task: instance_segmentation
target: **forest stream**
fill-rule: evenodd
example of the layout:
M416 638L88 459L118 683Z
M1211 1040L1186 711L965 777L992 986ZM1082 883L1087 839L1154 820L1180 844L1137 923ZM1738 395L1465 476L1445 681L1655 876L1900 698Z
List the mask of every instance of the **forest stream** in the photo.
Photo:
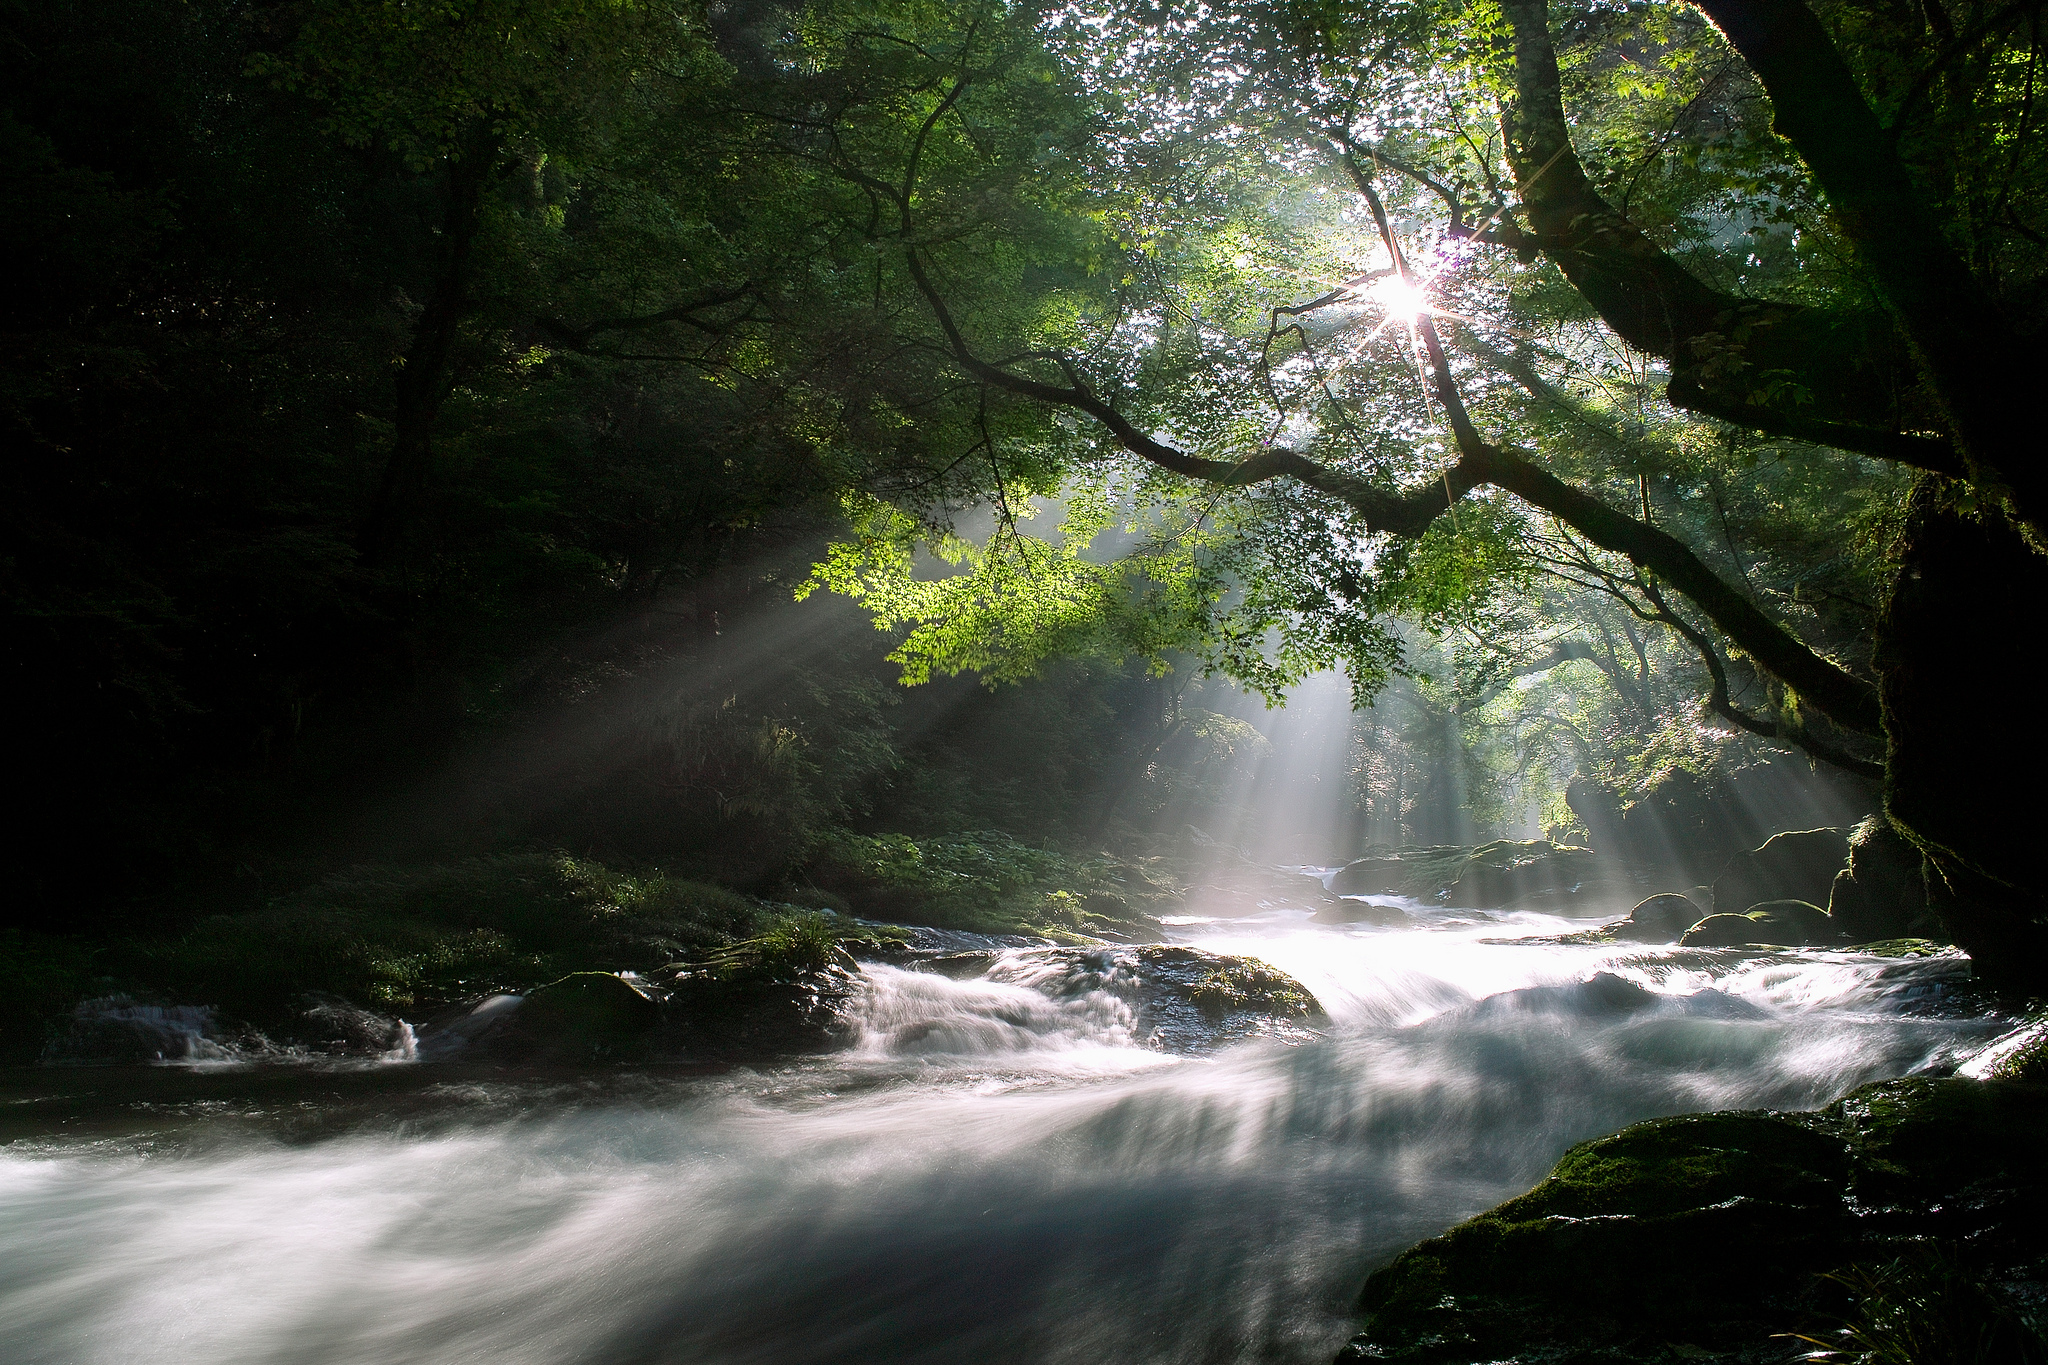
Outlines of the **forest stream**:
M1360 1282L1404 1247L1537 1182L1568 1145L1649 1116L1728 1108L1818 1108L1866 1081L1944 1067L2000 1030L1970 995L1960 953L1898 959L1841 951L1654 947L1558 942L1588 921L1425 908L1408 901L1408 927L1324 926L1279 903L1244 918L1169 921L1178 942L1266 959L1312 989L1329 1013L1316 1032L1180 1057L1137 1044L1130 1007L1110 990L1060 990L1026 949L1008 949L975 978L865 964L840 1052L777 1066L731 1070L510 1071L403 1061L286 1066L240 1062L9 1072L0 1100L0 1310L12 1365L286 1362L983 1362L1328 1361L1353 1330Z

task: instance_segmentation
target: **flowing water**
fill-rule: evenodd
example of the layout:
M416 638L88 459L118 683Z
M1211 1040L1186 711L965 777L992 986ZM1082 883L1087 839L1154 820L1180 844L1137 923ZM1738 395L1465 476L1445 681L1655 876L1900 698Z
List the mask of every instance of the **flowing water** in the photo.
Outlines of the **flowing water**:
M704 1076L671 1071L506 1074L398 1062L358 1070L154 1068L16 1072L0 1096L0 1351L8 1362L232 1363L1067 1362L1327 1361L1355 1327L1349 1308L1365 1275L1403 1247L1536 1182L1569 1144L1648 1116L1725 1107L1816 1108L1862 1082L1950 1064L1999 1029L1970 1003L1959 958L1889 961L1846 953L1574 946L1548 941L1586 922L1422 910L1412 928L1316 926L1301 909L1273 908L1247 918L1181 922L1182 942L1265 958L1308 984L1330 1011L1325 1036L1292 1045L1263 1039L1205 1056L1172 1056L1133 1045L1129 1009L1108 994L1059 1001L1033 989L1024 958L972 980L869 966L846 1051L785 1066Z

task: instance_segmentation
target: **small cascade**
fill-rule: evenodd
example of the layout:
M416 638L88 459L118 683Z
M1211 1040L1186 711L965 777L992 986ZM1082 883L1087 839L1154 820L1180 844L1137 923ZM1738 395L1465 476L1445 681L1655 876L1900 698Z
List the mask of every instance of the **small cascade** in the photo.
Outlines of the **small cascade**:
M1352 1331L1360 1279L1400 1249L1537 1182L1568 1145L1647 1117L1717 1108L1817 1108L1867 1080L1947 1068L2013 1026L1979 1003L1955 954L1899 959L1843 951L1692 949L1584 942L1582 920L1417 907L1399 924L1317 924L1306 907L1280 905L1177 929L1178 945L1059 949L970 936L931 937L897 965L867 964L845 1006L840 1052L724 1073L434 1067L519 1010L519 997L497 996L427 1027L335 1014L331 1037L366 1039L351 1085L410 1085L387 1119L354 1116L314 1142L264 1137L265 1105L187 1149L170 1132L69 1147L65 1136L0 1149L0 1308L11 1365L176 1365L195 1358L281 1365L308 1359L430 1365L449 1360L931 1365L964 1359L1050 1365L1110 1360L1326 1363ZM1308 1030L1223 1036L1183 1048L1160 1032L1159 968L1180 952L1190 973L1227 956L1266 961L1315 994L1327 1013ZM232 1078L191 1064L249 1053L211 1014L108 999L81 1008L72 1032L186 1066L140 1072L158 1084L216 1085ZM312 1087L273 1117L289 1131L322 1102Z
M123 994L88 999L77 1005L61 1030L46 1044L42 1059L45 1064L101 1064L111 1062L145 1062L194 1065L237 1062L268 1048L260 1034L227 1032L211 1007L145 1004Z

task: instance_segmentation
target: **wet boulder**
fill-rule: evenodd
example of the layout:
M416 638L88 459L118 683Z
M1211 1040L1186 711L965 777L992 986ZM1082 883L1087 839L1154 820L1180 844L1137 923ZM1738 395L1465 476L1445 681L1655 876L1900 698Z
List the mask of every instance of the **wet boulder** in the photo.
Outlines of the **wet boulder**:
M302 999L294 1032L303 1046L335 1056L405 1059L414 1054L413 1032L403 1020L363 1008L343 998L317 992Z
M1689 897L1674 893L1665 893L1645 898L1633 907L1627 919L1616 925L1614 931L1617 938L1646 943L1675 943L1707 913Z
M1827 901L1830 918L1851 943L1939 934L1940 926L1929 908L1921 854L1882 817L1873 817L1859 825L1850 837L1849 863L1836 874Z
M1969 1273L1987 1279L2023 1272L2039 1258L2037 1222L2048 1209L2048 1174L2039 1162L2038 1134L2048 1119L2048 1087L1957 1079L1906 1079L1866 1086L1819 1113L1726 1112L1653 1120L1573 1148L1535 1189L1410 1249L1368 1278L1361 1299L1366 1328L1338 1358L1421 1365L1500 1360L1644 1361L1674 1359L1671 1343L1687 1343L1686 1358L1762 1359L1756 1349L1809 1320L1829 1286L1820 1276L1854 1262L1883 1264L1937 1239L1962 1251Z
M649 1042L664 1018L660 1000L639 982L606 972L577 972L521 995L499 994L436 1018L422 1031L418 1049L423 1060L484 1060L514 1062L573 1062L641 1059L649 1050Z
M1772 901L1793 900L1825 904L1837 873L1845 867L1850 852L1849 832L1837 827L1779 833L1755 849L1732 856L1713 884L1713 908L1716 913L1743 913L1753 906Z
M986 975L993 981L1027 986L1056 1000L1070 1001L1093 995L1112 996L1131 1011L1131 1035L1142 1044L1170 1052L1198 1053L1242 1039L1263 1036L1299 1041L1314 1037L1325 1012L1312 994L1291 976L1255 958L1214 953L1177 945L1133 945L1097 949L1058 947L1012 951L997 958Z
M1347 924L1362 923L1385 926L1399 926L1411 923L1411 916L1398 906L1378 904L1361 898L1349 897L1335 897L1323 903L1313 917L1315 922L1326 924Z
M1708 916L1689 928L1679 941L1684 947L1767 946L1812 946L1839 941L1839 937L1823 908L1808 902L1788 899L1766 902L1750 907L1744 914L1720 913Z

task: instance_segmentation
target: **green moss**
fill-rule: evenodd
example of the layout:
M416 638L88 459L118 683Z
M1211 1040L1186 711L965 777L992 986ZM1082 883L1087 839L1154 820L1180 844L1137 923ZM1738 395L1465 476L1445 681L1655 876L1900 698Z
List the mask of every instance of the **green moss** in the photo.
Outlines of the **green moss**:
M1866 1086L1818 1114L1718 1113L1650 1121L1572 1149L1536 1188L1411 1249L1368 1279L1360 1304L1372 1317L1349 1357L1423 1363L1493 1359L1655 1360L1671 1340L1759 1343L1810 1309L1817 1276L1887 1244L1918 1246L1933 1228L1957 1237L1988 1217L1972 1253L2038 1257L2037 1241L2025 1189L2039 1189L2039 1134L2048 1127L2048 1087L1954 1079L1911 1078ZM1851 1207L1884 1217L1851 1218Z
M1950 946L1931 940L1920 938L1895 938L1857 945L1855 951L1879 956L1897 958L1917 958L1931 956L1954 950Z
M1214 967L1184 990L1187 998L1212 1019L1220 1019L1235 1011L1252 1010L1282 1018L1299 1018L1321 1013L1317 1002L1292 979L1253 959L1221 958Z

